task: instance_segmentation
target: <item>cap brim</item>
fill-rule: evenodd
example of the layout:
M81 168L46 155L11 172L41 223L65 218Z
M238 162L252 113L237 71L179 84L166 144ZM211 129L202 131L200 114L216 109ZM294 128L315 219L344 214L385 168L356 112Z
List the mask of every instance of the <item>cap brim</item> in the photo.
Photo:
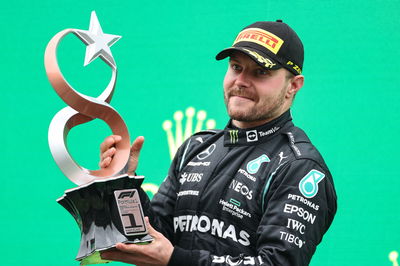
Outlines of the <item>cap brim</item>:
M253 48L249 47L231 47L226 49L225 49L220 52L216 55L216 60L221 60L226 58L232 55L233 52L237 51L245 54L251 58L254 61L261 66L268 69L277 69L282 68L282 65L278 62L274 60L269 57L264 55L259 51Z

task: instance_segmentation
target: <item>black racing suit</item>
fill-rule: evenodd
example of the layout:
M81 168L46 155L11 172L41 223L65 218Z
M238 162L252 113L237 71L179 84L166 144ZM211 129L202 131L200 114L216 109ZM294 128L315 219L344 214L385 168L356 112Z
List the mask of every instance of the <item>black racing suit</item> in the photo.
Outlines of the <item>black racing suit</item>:
M290 110L280 117L259 127L246 129L236 128L230 124L222 131L204 131L194 135L181 146L173 161L168 174L151 203L151 210L147 211L155 228L166 236L175 247L169 265L308 265L316 247L331 224L336 211L336 195L331 175L321 156L303 131L292 124Z

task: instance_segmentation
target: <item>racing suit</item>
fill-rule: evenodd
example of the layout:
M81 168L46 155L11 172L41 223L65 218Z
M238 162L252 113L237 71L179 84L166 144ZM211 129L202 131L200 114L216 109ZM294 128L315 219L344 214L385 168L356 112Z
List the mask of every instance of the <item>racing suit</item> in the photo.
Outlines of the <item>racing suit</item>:
M190 137L179 149L173 161L168 174L151 203L151 210L147 211L153 226L172 242L174 249L169 265L308 265L316 247L331 224L336 211L336 195L331 175L321 156L303 131L293 125L290 110L275 120L255 128L242 129L234 127L231 123L222 131L204 131Z

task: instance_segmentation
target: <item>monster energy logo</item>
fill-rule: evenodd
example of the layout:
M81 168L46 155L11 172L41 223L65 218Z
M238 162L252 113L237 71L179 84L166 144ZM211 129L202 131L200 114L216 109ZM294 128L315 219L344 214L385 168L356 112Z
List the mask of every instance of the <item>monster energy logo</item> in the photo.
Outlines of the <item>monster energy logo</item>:
M233 145L234 144L238 142L238 130L229 130L230 137L230 141Z

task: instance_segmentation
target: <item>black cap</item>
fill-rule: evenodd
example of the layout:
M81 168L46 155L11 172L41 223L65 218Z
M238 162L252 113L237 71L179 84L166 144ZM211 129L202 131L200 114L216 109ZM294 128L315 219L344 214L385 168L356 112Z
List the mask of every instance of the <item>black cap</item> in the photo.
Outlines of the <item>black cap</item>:
M304 50L302 42L294 30L281 20L277 20L277 22L256 22L246 27L239 33L231 47L223 50L217 54L216 59L221 60L231 55L232 51L239 51L244 53L251 57L254 61L263 67L269 69L276 69L284 67L295 75L298 75L302 73L302 69L304 57Z

